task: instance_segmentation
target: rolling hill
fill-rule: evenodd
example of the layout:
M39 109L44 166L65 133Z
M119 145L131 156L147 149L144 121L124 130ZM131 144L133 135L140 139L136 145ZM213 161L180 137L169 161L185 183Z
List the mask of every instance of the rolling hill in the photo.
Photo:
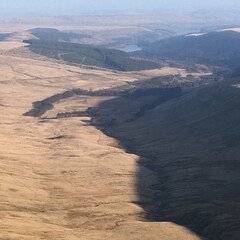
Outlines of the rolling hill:
M202 63L207 64L224 66L234 68L239 67L240 57L240 33L235 31L218 31L201 34L192 34L184 35L166 39L147 46L141 51L136 54L142 56L149 58L160 59L167 59L184 61L189 62Z
M37 39L45 41L58 41L67 42L78 41L83 38L91 38L91 36L86 34L82 34L73 32L61 31L57 29L49 28L33 28L35 29L30 29L29 32L37 38Z
M148 61L140 59L133 58L127 53L117 50L104 48L92 45L69 43L53 41L35 40L25 40L24 42L29 44L29 49L35 53L59 60L62 60L69 63L80 64L91 66L99 67L122 71L126 71L143 70L150 69L159 68L161 65L152 61Z

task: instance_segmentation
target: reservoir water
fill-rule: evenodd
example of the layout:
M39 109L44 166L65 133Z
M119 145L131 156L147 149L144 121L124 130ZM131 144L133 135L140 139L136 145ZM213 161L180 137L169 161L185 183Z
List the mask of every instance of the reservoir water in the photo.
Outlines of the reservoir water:
M143 49L141 48L136 45L126 45L126 46L114 48L115 49L120 50L125 52L129 52L127 53L141 50Z

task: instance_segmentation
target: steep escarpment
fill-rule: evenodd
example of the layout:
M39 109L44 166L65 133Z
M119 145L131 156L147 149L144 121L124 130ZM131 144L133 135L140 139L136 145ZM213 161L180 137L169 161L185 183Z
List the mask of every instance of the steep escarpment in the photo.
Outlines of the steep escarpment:
M134 110L140 101L136 98L125 98L121 97L101 104L95 114L95 122L103 123L101 128L110 135L118 138L127 150L141 156L140 165L147 167L158 174L159 179L158 183L152 186L154 193L151 203L143 205L148 214L147 219L157 221L171 221L188 227L207 239L214 240L239 240L240 228L240 195L239 191L240 179L240 163L239 158L240 150L240 129L239 125L240 119L240 99L239 78L214 84L197 89L185 95L160 104L146 112L142 116L131 121L127 121L133 118ZM140 185L137 184L140 200L145 197L141 191ZM144 176L139 169L138 178L139 183L143 180ZM106 125L108 117L115 124ZM140 100L144 102L144 97Z

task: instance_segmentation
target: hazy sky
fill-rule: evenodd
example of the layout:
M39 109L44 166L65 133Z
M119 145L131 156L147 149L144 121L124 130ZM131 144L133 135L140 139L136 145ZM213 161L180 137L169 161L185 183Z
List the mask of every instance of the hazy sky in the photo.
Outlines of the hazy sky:
M96 13L104 13L128 12L151 11L156 12L157 10L166 9L178 8L185 9L194 9L194 10L210 8L212 9L215 8L219 9L220 8L228 10L240 8L240 0L0 0L0 15L62 15Z

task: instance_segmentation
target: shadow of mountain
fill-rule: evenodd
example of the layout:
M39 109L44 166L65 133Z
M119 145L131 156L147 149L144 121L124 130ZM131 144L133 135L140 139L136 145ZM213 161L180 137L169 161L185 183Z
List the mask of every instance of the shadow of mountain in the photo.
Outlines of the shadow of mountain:
M139 99L119 97L100 104L94 115L94 121L99 128L111 137L116 137L126 150L140 156L136 187L139 195L139 204L146 210L146 219L152 221L170 221L185 226L197 233L205 239L214 240L238 240L240 235L240 150L240 89L234 88L233 84L238 83L239 79L226 82L218 83L197 89L186 95L161 103L148 111L145 111L144 115L131 121L142 103L148 101L148 96ZM146 168L156 175L158 179L154 185L148 186L147 190L142 188L142 182L147 180ZM113 124L108 125L110 119Z

